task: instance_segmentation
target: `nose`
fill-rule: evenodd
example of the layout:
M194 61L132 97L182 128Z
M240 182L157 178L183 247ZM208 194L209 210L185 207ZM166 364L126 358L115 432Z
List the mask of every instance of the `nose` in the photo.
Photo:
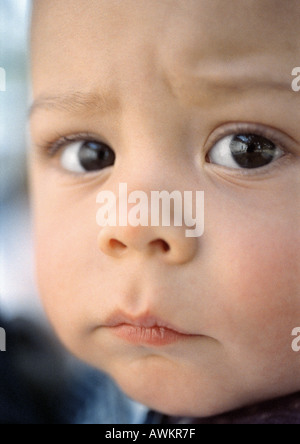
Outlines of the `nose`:
M147 226L119 226L115 227L107 226L101 229L98 238L98 246L103 253L108 256L119 259L125 259L135 254L139 254L145 257L154 257L169 264L178 265L184 264L192 261L196 253L197 247L197 242L196 238L186 237L184 227L167 227L161 226L157 227Z

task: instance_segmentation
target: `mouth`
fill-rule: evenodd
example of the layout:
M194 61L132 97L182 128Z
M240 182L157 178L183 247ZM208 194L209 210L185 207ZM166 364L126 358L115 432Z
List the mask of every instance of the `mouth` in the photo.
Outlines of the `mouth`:
M176 327L153 316L146 315L134 318L119 312L110 317L104 325L107 328L116 336L134 345L163 346L173 344L179 341L185 341L192 338L199 337L200 335L191 334Z

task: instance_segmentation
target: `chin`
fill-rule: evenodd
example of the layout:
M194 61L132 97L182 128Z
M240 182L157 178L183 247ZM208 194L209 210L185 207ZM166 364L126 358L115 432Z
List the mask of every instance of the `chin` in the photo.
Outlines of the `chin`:
M227 393L221 393L213 380L208 383L203 382L196 386L190 383L193 379L174 374L166 376L158 375L156 371L151 375L147 374L131 375L124 373L113 378L117 384L127 396L151 409L170 416L191 417L205 418L224 413L237 408L242 407L242 401L233 396L229 397Z
M211 417L231 411L238 407L236 403L225 401L216 396L211 396L210 398L204 395L199 397L199 399L195 399L195 392L188 394L189 390L181 390L166 396L163 390L149 392L144 390L128 389L128 387L120 387L126 395L151 409L166 415L180 417L185 417L206 418ZM185 399L190 396L190 400Z

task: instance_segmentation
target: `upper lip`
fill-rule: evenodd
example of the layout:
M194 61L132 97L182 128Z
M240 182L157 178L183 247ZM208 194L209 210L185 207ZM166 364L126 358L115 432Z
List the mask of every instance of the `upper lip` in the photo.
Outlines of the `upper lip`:
M105 327L111 327L109 328L117 327L124 324L138 327L142 328L149 329L157 327L166 329L171 330L179 334L186 335L194 335L190 333L167 322L166 322L155 316L150 314L144 314L136 317L122 312L118 310L108 317L103 325Z

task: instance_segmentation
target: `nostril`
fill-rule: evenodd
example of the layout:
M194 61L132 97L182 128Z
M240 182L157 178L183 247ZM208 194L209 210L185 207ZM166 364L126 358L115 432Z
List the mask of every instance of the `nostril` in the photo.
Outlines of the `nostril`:
M162 239L156 239L149 244L152 245L153 245L161 249L162 251L167 252L170 250L170 247L168 243Z
M122 251L126 249L127 248L126 245L116 239L110 239L109 244L109 245L111 249L116 250Z

